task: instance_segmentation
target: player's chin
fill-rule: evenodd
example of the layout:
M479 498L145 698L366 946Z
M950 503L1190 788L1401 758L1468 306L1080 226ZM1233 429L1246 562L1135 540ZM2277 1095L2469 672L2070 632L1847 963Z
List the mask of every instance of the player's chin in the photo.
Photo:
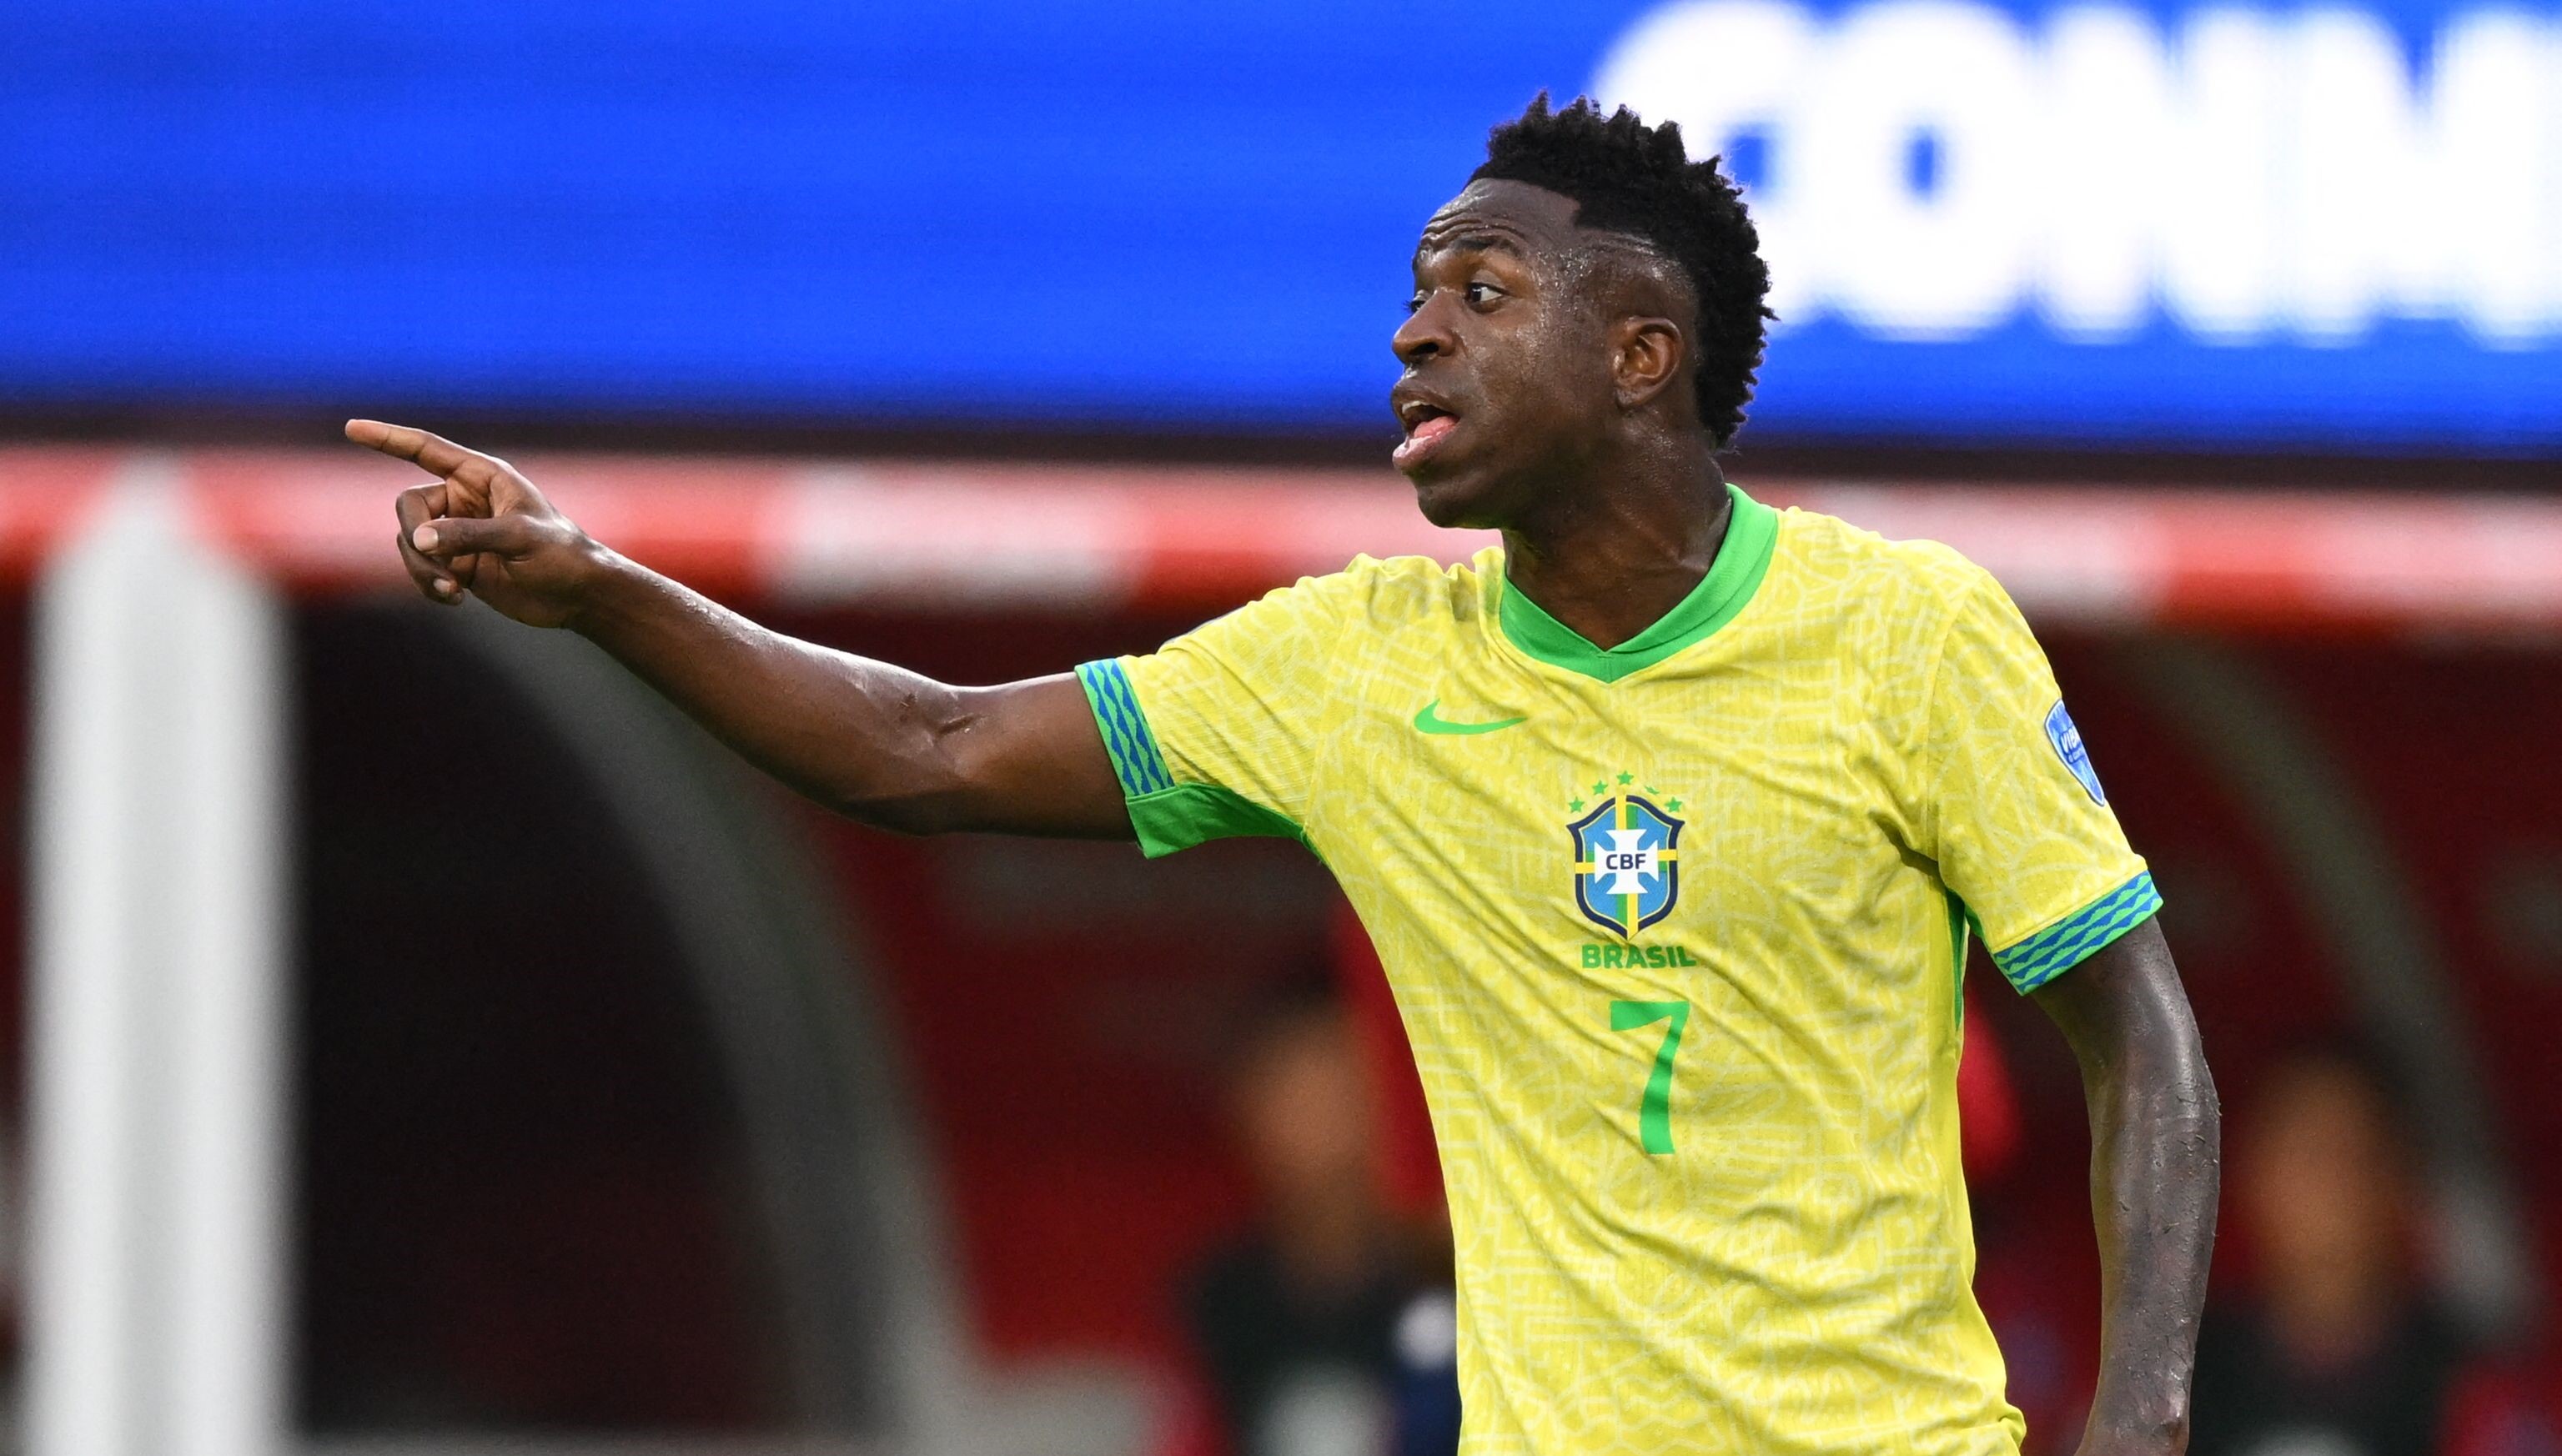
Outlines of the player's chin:
M1494 462L1476 456L1474 452L1450 450L1446 447L1412 462L1399 462L1398 467L1414 487L1419 510L1428 521L1437 527L1467 529L1490 528L1503 525L1497 505L1504 473Z
M1483 472L1443 467L1437 464L1405 472L1414 487L1419 511L1433 526L1445 528L1482 528L1498 524L1490 517L1490 494Z

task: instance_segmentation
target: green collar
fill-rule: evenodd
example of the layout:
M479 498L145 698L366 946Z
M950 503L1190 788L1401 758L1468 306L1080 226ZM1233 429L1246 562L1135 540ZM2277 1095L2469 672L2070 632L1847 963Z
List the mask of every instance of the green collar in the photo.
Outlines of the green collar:
M1730 482L1733 510L1729 528L1709 571L1695 588L1663 618L1621 645L1599 648L1503 581L1499 583L1499 621L1504 634L1518 648L1538 659L1608 683L1661 661L1722 629L1750 601L1767 570L1777 531L1777 511L1754 500Z

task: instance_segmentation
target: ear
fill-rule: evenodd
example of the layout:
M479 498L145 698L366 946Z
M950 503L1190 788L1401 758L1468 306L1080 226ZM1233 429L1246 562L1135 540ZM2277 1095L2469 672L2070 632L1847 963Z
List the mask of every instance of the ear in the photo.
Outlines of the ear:
M1687 353L1687 341L1675 320L1658 316L1631 316L1618 319L1611 333L1613 386L1618 406L1627 413L1642 409L1664 393L1677 380Z

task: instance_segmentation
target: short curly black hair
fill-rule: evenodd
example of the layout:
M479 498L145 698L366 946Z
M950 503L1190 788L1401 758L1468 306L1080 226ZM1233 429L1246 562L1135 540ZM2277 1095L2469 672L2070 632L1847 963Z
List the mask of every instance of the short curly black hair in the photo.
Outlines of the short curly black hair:
M1678 265L1690 279L1698 307L1694 388L1701 422L1721 448L1741 428L1763 354L1768 271L1757 252L1758 236L1735 184L1720 172L1717 158L1691 163L1675 121L1650 126L1624 105L1607 116L1586 96L1555 111L1543 91L1520 117L1492 128L1486 160L1471 178L1518 181L1560 194L1578 203L1577 225L1638 237Z

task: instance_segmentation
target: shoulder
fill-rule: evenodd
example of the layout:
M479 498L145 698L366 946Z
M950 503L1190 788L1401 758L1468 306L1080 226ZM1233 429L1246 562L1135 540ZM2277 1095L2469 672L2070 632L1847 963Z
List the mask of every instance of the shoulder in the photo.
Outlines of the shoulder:
M1341 572L1305 579L1273 596L1296 595L1308 611L1328 617L1349 631L1391 632L1419 625L1464 622L1491 608L1493 585L1501 580L1501 547L1488 547L1466 562L1447 564L1427 556L1356 557Z
M1956 709L1950 705L2032 683L2046 672L2044 651L1993 574L1945 543L1923 539L1895 540L1821 512L1793 509L1783 513L1774 568L1789 619L1821 630L1819 639L1830 644L1865 691L1868 710L1904 725L1898 735L1918 746L1925 724Z
M1791 506L1781 512L1780 542L1799 571L1840 579L1874 593L1952 608L1968 603L1988 587L1998 589L1989 572L1946 544L1928 539L1894 540L1833 515Z
M1924 539L1895 540L1826 513L1791 507L1781 512L1778 550L1787 567L1783 575L1808 606L1844 615L1908 643L1936 642L1956 621L1989 611L1998 614L2010 611L2007 597L1991 573L1945 543Z

